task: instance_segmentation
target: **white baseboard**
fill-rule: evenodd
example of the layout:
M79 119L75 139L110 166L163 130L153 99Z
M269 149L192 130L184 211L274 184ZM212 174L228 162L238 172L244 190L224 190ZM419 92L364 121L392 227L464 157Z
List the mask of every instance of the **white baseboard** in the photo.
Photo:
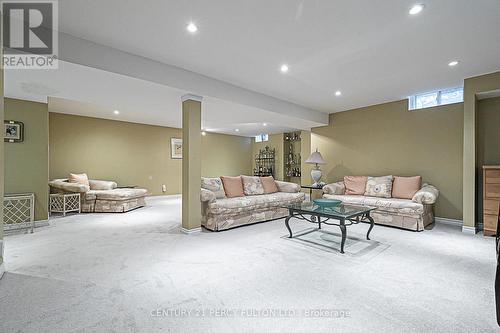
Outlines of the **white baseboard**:
M187 229L183 227L182 226L181 230L183 233L188 234L194 234L198 233L202 231L201 227L196 228L192 229Z
M454 219L438 217L435 217L434 219L435 223L437 223L451 225L462 227L463 225L463 220Z
M462 231L463 233L471 235L475 235L477 232L477 228L475 227L466 226L462 226Z
M4 273L5 273L5 267L3 261L1 265L0 263L0 279L2 278Z

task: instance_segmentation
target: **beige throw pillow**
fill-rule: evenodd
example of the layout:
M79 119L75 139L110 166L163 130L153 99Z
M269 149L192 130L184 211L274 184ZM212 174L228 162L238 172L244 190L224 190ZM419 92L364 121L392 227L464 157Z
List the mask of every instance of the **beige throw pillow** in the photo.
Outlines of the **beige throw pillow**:
M221 178L226 195L228 198L237 197L244 197L243 185L242 180L240 176L234 177L223 176L219 177Z
M377 177L368 177L368 178L364 195L366 196L370 196L387 198L391 198L393 178L393 175Z
M259 195L264 194L264 188L261 181L260 177L254 176L246 176L242 175L241 178L243 183L244 193L244 194L248 196L253 195Z
M84 174L76 174L70 173L68 178L68 182L71 183L75 183L87 186L91 187L90 186L87 174L83 173Z
M209 178L203 177L201 179L201 187L204 189L214 192L216 199L221 199L226 197L226 196L223 185L221 179L217 177L213 178Z
M278 192L279 190L273 177L272 176L269 176L265 177L260 177L262 185L264 189L264 193L269 194Z
M392 193L392 197L396 198L407 199L412 199L416 192L421 189L422 181L422 176L407 177L403 177L395 176L394 179Z
M345 192L346 195L362 195L365 193L366 185L368 177L364 176L345 176L344 178Z

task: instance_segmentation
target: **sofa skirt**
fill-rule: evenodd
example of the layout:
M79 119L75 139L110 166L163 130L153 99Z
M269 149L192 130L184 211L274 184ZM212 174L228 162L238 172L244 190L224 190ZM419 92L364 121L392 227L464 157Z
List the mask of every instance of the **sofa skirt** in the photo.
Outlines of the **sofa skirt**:
M215 215L209 214L202 217L202 225L206 228L213 231L219 231L245 225L277 219L285 217L289 215L288 209L279 207L261 211L253 211L241 213L234 215L219 214Z

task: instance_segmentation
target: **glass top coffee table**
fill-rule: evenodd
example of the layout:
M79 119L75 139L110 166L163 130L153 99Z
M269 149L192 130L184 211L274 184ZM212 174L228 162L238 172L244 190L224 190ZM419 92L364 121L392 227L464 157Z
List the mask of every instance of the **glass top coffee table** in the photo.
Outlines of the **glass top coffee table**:
M292 217L295 218L317 224L320 230L322 224L339 226L342 234L341 246L340 253L344 253L344 248L346 236L346 227L355 224L365 221L371 222L366 236L367 240L370 240L369 236L374 225L374 221L370 214L370 212L376 209L375 207L341 204L335 207L321 207L311 202L302 202L304 203L282 206L289 210L289 215L285 220L285 224L290 234L289 238L293 237L291 229L289 225L289 221ZM329 222L332 220L336 220L336 222Z

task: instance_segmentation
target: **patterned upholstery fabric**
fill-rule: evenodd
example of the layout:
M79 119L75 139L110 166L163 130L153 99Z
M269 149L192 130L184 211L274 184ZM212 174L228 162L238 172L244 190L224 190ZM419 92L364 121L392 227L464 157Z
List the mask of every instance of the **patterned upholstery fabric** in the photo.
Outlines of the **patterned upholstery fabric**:
M275 181L278 188L280 192L295 193L300 192L301 188L299 185L294 183L281 181Z
M323 193L328 194L334 194L341 195L345 194L345 187L343 181L340 181L340 182L329 184L324 186L322 190L323 190Z
M259 177L253 176L246 176L242 175L241 178L243 183L244 193L246 196L259 195L264 194L264 188Z
M216 200L216 196L215 193L209 190L202 188L200 194L200 198L201 202L211 202Z
M126 200L133 199L141 197L145 197L147 194L147 189L129 188L122 188L124 189L104 190L95 191L95 193L97 200L123 201Z
M323 197L325 198L342 200L345 204L364 205L378 208L371 213L375 223L403 228L418 231L424 230L424 227L433 223L434 218L431 204L423 204L407 199L385 198L372 197L355 195L340 195L324 194Z
M91 190L88 186L74 183L70 183L65 179L57 179L49 182L50 189L51 193L80 193L81 203L81 211L85 213L102 212L126 212L146 205L145 200L147 193L147 189L118 189L114 188L116 184L115 182L89 180L90 184L98 187L112 187L115 189L99 190L95 189Z
M420 190L413 196L412 200L423 204L430 204L430 205L435 203L439 195L439 190L435 187L431 185L427 184L424 184Z
M89 180L90 188L92 190L111 190L117 188L117 183L113 181L95 180Z
M241 197L218 199L214 200L210 193L206 193L202 190L201 198L202 202L202 225L210 230L217 231L231 228L243 225L266 221L284 217L288 215L288 209L281 207L284 205L303 202L305 198L305 194L300 192L300 186L291 183L281 182L276 182L281 192L269 194L256 195Z
M227 197L226 196L221 179L217 177L218 178L210 178L202 177L201 180L201 188L207 190L212 191L217 199L223 198Z
M391 198L392 187L393 177L391 174L390 176L374 177L368 177L366 185L366 189L364 195L367 196L373 196L378 197Z

